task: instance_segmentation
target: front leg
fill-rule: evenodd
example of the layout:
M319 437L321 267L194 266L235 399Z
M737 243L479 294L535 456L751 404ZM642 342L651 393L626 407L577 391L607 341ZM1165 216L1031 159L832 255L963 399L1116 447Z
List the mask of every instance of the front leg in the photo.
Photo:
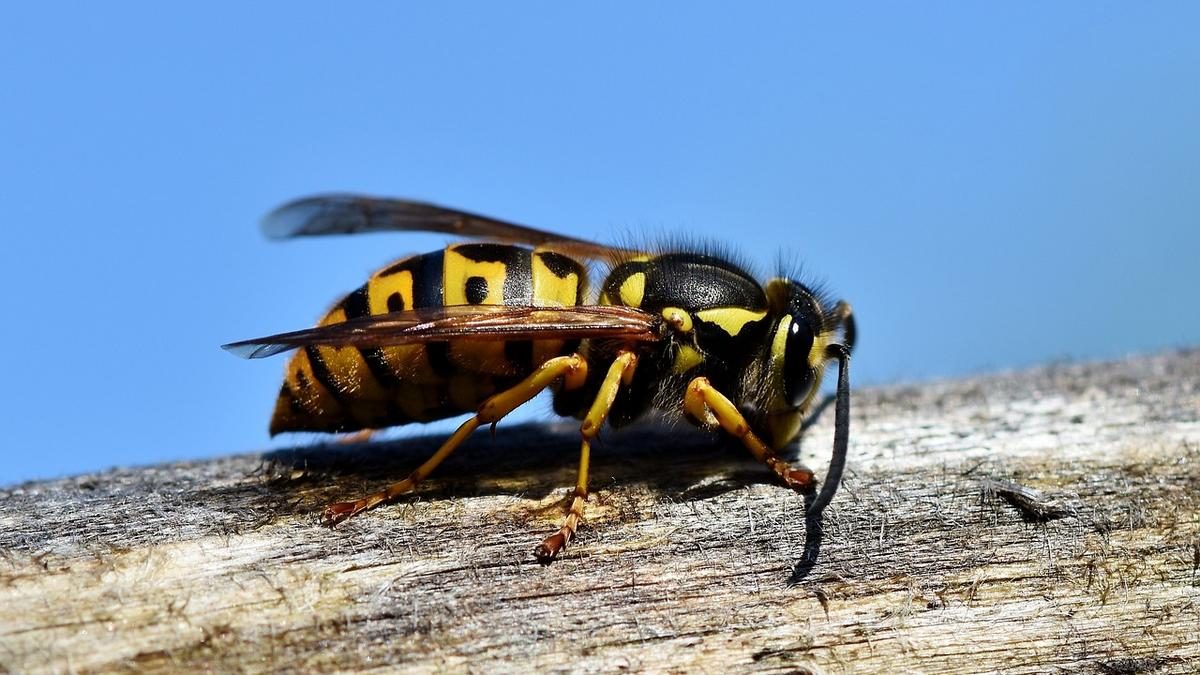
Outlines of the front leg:
M711 428L719 427L742 442L755 458L767 465L785 485L799 492L807 494L814 491L818 483L813 472L805 468L794 468L782 459L755 434L742 414L728 398L714 387L706 377L697 377L690 382L685 392L683 405L685 413L704 426Z

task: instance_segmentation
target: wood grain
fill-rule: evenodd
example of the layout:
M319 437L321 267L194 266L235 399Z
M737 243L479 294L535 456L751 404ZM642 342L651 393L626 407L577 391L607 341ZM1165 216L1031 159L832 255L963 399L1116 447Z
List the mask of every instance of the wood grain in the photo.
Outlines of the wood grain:
M848 477L820 527L804 521L802 497L769 482L767 471L739 452L685 428L648 427L606 435L593 456L595 494L578 541L552 566L537 565L532 547L556 527L574 476L578 434L569 425L501 427L494 441L481 432L415 495L329 530L317 525L322 505L394 481L427 454L438 439L347 446L327 445L101 473L0 489L0 667L10 672L232 670L597 671L930 672L1200 673L1200 350L1112 363L1069 365L964 380L855 391ZM804 458L820 468L833 438L830 414L803 439Z

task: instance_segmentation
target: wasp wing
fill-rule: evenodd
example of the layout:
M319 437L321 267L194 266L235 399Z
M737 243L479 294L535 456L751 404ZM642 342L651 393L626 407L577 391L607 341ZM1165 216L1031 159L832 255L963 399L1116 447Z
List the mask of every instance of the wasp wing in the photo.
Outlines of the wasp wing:
M653 342L661 339L661 318L633 307L599 305L563 307L498 306L454 306L405 311L355 318L342 322L223 345L224 349L244 358L263 358L307 345L377 347L450 340L484 341L538 339L617 339L634 342Z
M370 197L350 194L329 194L303 198L284 204L267 215L262 222L263 232L271 239L283 239L301 236L389 231L423 231L442 232L464 237L548 247L570 255L591 258L601 258L630 253L624 250L467 212L418 201Z

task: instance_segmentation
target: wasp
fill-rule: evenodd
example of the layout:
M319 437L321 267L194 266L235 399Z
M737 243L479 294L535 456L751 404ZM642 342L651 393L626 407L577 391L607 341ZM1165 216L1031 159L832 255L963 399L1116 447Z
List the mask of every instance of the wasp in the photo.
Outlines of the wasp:
M403 480L359 499L328 505L321 519L329 526L413 490L481 425L492 425L545 390L552 390L555 413L580 419L581 447L577 483L561 527L534 550L539 561L549 563L572 540L584 516L592 445L605 422L617 429L655 410L734 437L783 484L809 497L808 516L819 516L838 490L847 452L849 429L849 361L856 333L852 307L792 278L778 277L761 283L726 256L696 248L650 252L609 246L423 202L348 195L324 195L291 201L270 213L262 223L265 234L277 238L384 231L432 231L476 240L401 259L374 273L367 282L337 302L314 327L225 345L226 350L251 359L293 350L270 422L270 435L292 431L353 432L471 414L432 456ZM833 452L821 489L813 471L789 464L778 454L796 439L818 393L824 372L835 360L838 365ZM595 292L589 290L588 270L591 263L605 264L607 271Z

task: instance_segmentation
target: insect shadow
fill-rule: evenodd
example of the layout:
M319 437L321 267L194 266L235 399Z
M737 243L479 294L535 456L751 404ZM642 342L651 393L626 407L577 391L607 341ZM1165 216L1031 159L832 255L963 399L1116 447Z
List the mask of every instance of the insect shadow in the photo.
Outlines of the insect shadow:
M618 431L607 430L592 451L592 489L597 490L645 489L665 499L688 502L710 499L756 484L776 484L770 472L752 458L738 442L724 435L651 421ZM394 503L491 495L521 495L538 501L557 493L566 501L576 476L580 437L576 422L512 424L490 435L485 429L477 432L412 493L399 497ZM263 467L268 480L258 488L267 489L276 512L317 516L329 502L358 497L400 480L435 451L446 438L445 433L404 439L350 443L332 442L274 450L263 454ZM800 583L817 564L823 539L820 515L804 519L806 545L789 578L791 584ZM806 509L815 495L805 495Z
M699 430L650 422L617 431L606 430L592 450L592 491L639 486L670 500L691 501L708 499L755 484L774 484L771 473L757 462L735 441ZM411 494L400 497L396 502L472 496L520 494L538 500L559 492L565 498L576 479L580 437L575 422L514 424L500 429L493 435L484 430L477 432ZM400 480L435 451L446 437L445 433L404 439L350 443L326 443L273 450L263 455L268 489L295 513L318 513L329 502L354 498Z

